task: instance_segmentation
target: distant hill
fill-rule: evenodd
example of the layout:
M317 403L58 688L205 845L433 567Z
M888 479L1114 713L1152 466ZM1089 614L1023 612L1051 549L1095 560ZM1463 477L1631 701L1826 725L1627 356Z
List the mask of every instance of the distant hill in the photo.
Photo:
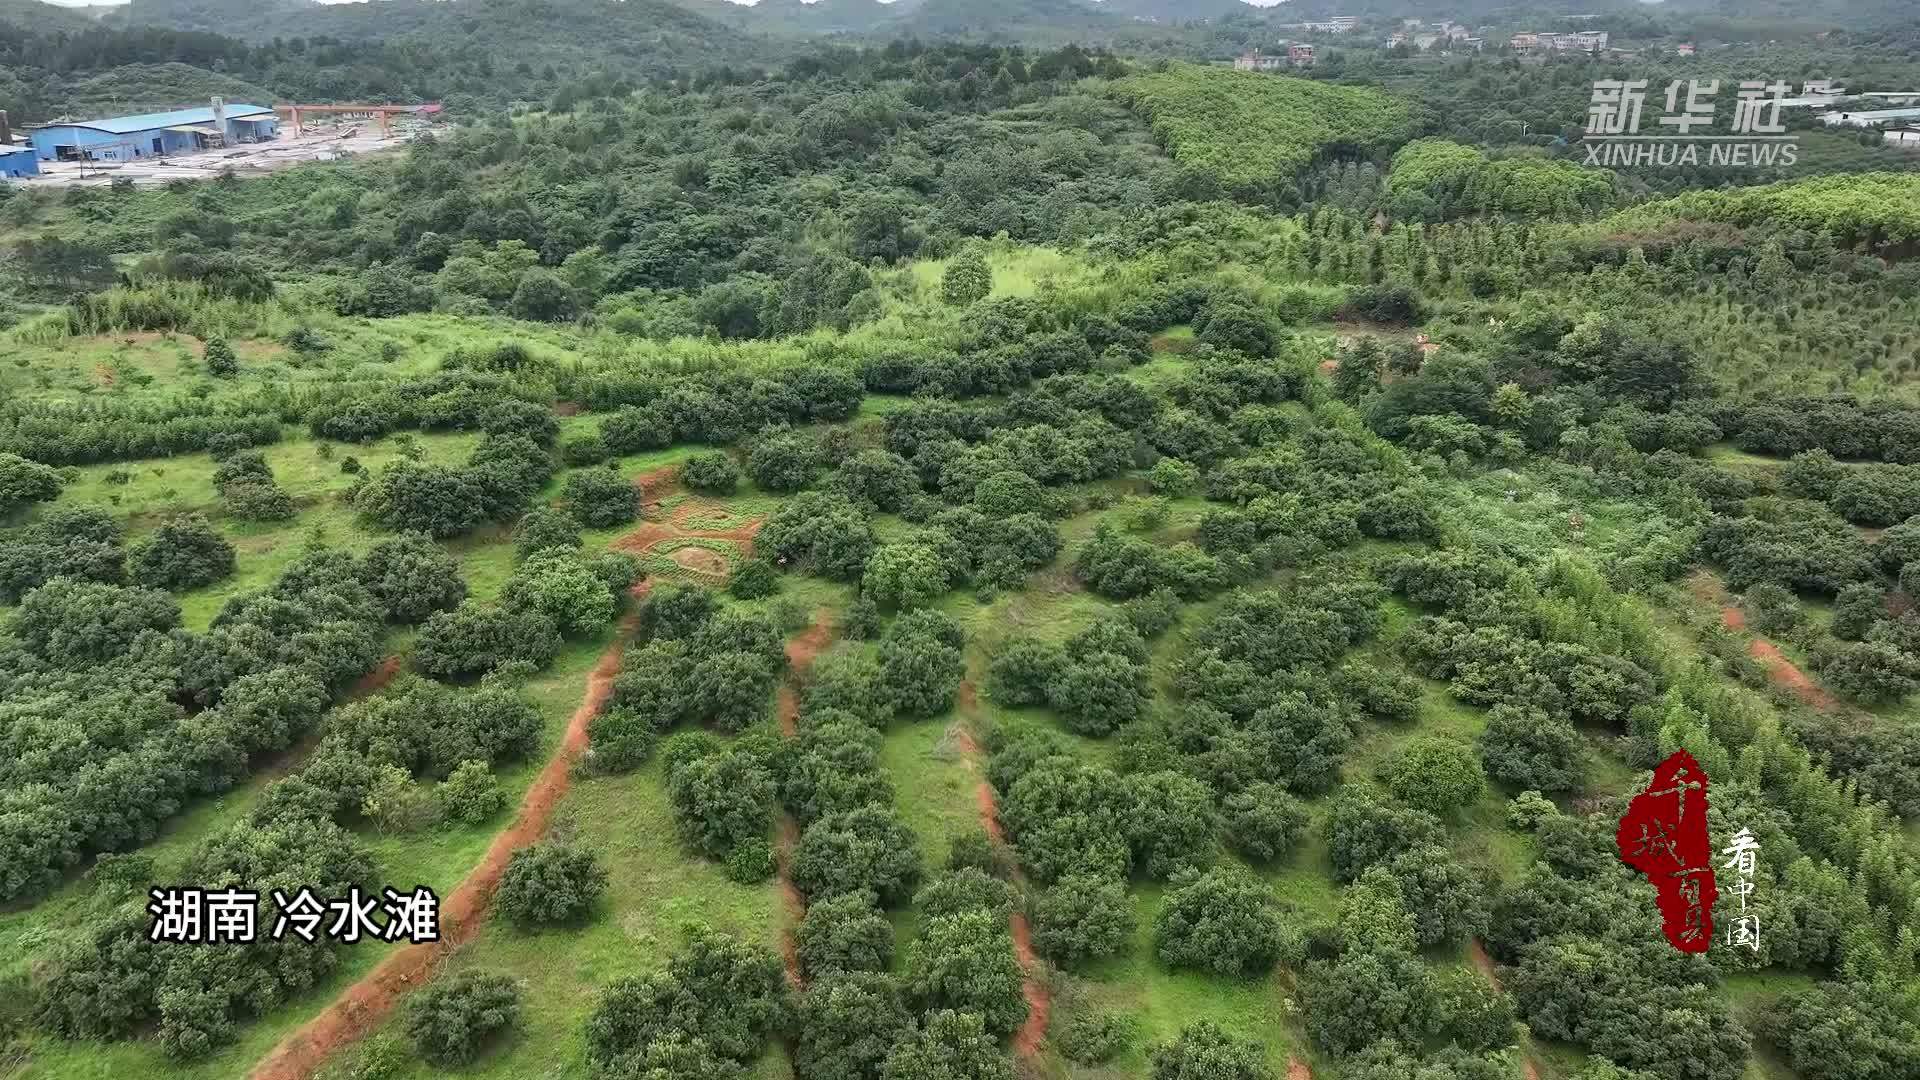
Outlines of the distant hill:
M1097 10L1132 20L1174 25L1191 22L1216 19L1237 14L1245 14L1262 10L1242 0L1088 0Z
M1102 11L1099 6L1074 0L923 0L884 28L892 34L928 37L964 37L991 40L1031 40L1060 36L1096 38L1119 31L1126 23L1121 16Z
M167 110L206 104L215 95L230 101L270 105L279 97L266 87L182 63L148 64L124 65L68 85L51 101L50 113L83 118Z
M88 11L44 3L39 0L0 0L0 25L9 25L37 31L54 30L84 30L97 24Z

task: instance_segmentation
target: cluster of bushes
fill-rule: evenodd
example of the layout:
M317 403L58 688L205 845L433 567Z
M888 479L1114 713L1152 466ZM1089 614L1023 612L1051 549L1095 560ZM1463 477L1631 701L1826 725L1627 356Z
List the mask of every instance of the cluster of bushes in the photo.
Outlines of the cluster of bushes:
M1743 450L1784 458L1817 448L1839 459L1920 464L1920 409L1894 401L1861 401L1847 396L1754 402L1727 400L1713 411L1712 420Z
M91 399L83 407L64 403L16 402L0 408L0 451L49 466L78 465L180 455L224 446L245 447L277 443L281 434L281 417L271 408L249 401L230 408L248 408L256 411L229 411L223 406L183 397L164 405L103 403Z
M1091 736L1107 735L1144 715L1149 703L1147 643L1136 628L1120 618L1111 618L1096 622L1061 645L1018 636L1009 639L994 657L989 670L989 692L998 703L1010 706L1048 705L1058 711L1070 729Z
M0 895L19 896L52 882L61 868L90 852L119 850L144 841L190 798L226 790L245 776L251 756L283 748L316 723L330 699L377 660L387 611L365 584L362 560L324 549L302 557L269 589L232 598L203 635L179 629L179 609L164 592L60 577L26 593L10 622L0 693L18 705L6 724L9 742L52 745L33 733L55 723L82 736L62 739L60 753L15 755L6 771L7 807L0 830Z
M574 546L562 542L530 550L502 587L498 604L482 604L448 592L439 594L415 644L412 663L419 672L444 681L471 680L516 664L543 669L558 652L565 637L581 637L598 631L612 620L641 571L633 556L617 552L584 553L577 548L577 532L573 534ZM425 612L417 599L434 594L416 586L405 593L416 599L416 611ZM525 542L530 530L523 526L521 538ZM559 523L563 538L568 524Z
M183 590L199 587L230 576L235 566L234 547L199 514L170 518L129 552L124 549L120 525L102 509L85 506L55 509L33 523L0 536L0 602L18 603L24 595L58 577L109 585L133 583L150 588Z
M281 521L291 518L295 511L291 497L279 487L263 454L253 450L238 450L216 456L217 465L212 479L225 511L237 518L256 521Z
M403 457L355 488L354 502L364 520L376 527L394 531L420 531L440 539L460 535L488 522L515 521L528 511L532 499L553 476L557 466L548 448L523 433L485 435L462 467L443 466ZM637 500L638 493L628 488L628 495Z
M787 666L781 629L764 616L741 608L723 607L713 594L699 587L662 584L649 594L640 609L641 637L631 648L605 711L593 721L596 747L605 746L607 768L631 768L647 756L640 750L650 739L684 723L708 725L727 732L740 732L765 715L773 690Z
M602 1076L734 1078L745 1074L745 1067L761 1054L768 1038L788 1030L791 1011L780 959L773 952L703 928L694 928L684 946L669 957L664 970L619 979L602 991L585 1025L587 1062Z

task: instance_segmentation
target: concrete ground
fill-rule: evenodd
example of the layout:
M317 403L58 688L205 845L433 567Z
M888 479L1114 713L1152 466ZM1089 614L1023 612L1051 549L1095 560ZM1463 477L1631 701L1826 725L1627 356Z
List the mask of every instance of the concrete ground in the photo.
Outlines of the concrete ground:
M388 149L404 144L427 126L416 121L395 120L390 137L381 137L378 123L369 119L322 127L309 124L298 137L287 128L274 141L158 158L145 158L123 163L41 161L39 177L8 181L24 188L44 187L109 186L116 177L129 177L136 187L160 187L174 180L204 180L217 178L228 170L243 178L306 162L334 160L339 157Z

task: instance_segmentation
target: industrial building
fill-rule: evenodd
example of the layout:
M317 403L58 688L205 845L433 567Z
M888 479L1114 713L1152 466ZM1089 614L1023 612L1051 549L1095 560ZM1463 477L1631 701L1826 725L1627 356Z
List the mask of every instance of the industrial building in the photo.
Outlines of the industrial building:
M242 103L228 104L217 98L207 107L86 121L60 121L28 128L28 136L39 160L117 162L179 154L274 139L279 119L272 108Z
M37 176L39 172L37 156L32 145L16 141L11 130L8 112L0 109L0 178L23 178Z

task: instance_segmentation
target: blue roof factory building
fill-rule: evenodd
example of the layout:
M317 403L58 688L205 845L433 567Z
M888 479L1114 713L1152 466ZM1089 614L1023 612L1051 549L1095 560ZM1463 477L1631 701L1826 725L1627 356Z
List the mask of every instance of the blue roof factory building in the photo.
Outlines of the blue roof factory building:
M278 116L269 108L242 103L226 104L216 97L209 107L95 120L56 122L28 129L28 136L39 161L96 161L123 162L272 139L277 131Z
M37 176L39 172L37 153L32 146L20 146L0 145L0 178L20 178Z

